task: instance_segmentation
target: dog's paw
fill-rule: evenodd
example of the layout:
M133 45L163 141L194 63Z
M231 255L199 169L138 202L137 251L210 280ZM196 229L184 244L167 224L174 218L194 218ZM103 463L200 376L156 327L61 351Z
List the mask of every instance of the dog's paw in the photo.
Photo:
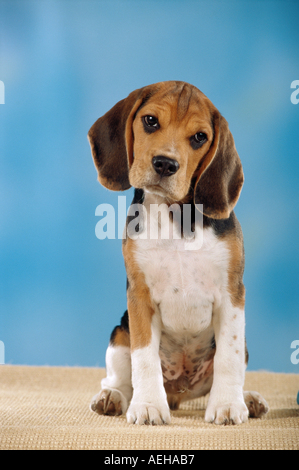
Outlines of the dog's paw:
M132 401L127 413L127 419L128 423L133 424L146 425L157 425L170 424L170 420L171 421L169 408L167 404L159 405L151 403L140 403Z
M244 397L245 403L249 411L249 416L252 418L260 418L269 412L269 407L265 399L257 392L252 391L250 392L244 392Z
M90 407L91 411L93 411L101 415L105 415L116 416L120 415L126 412L127 408L127 401L123 394L120 391L116 390L102 389L98 394L94 396L91 402Z
M244 402L236 402L234 403L222 404L217 406L209 405L206 411L205 416L205 421L210 423L214 423L218 425L229 424L233 424L238 425L244 423L248 421L248 409Z

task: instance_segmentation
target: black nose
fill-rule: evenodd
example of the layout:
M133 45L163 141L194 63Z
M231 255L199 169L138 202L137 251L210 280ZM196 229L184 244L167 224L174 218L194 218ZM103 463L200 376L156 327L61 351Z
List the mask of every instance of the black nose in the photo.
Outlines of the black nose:
M152 162L153 167L157 174L161 175L161 177L166 176L170 176L174 174L178 171L179 167L179 163L175 160L164 156L155 156L157 157L153 157Z

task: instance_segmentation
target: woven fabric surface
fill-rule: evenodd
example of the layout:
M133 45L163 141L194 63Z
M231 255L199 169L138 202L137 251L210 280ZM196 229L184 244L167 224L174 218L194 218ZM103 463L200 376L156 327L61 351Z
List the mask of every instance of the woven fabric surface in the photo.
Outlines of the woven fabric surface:
M57 367L34 367L5 365L0 367L0 450L19 449L41 450L46 449L65 450L69 449L136 450L211 450L215 449L240 450L250 449L263 450L299 450L299 407L296 402L299 385L299 375L262 372L247 372L245 389L259 391L267 400L271 410L264 419L250 419L247 423L240 426L218 426L204 422L204 412L208 397L201 398L181 405L181 409L172 413L172 424L167 426L139 426L127 424L125 416L115 417L101 416L89 411L89 404L93 395L99 391L100 381L105 375L105 369Z

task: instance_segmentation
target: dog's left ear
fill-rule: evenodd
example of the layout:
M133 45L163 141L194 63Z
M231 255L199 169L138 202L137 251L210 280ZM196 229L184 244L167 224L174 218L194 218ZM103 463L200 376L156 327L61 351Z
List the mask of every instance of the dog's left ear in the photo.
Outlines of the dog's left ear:
M211 218L218 219L227 219L237 202L244 182L244 176L241 162L235 147L234 140L227 123L225 119L215 107L212 117L214 130L214 140L208 152L201 163L195 186L194 195L194 200L195 204L203 204L203 214Z
M98 179L101 184L110 190L121 191L131 188L128 173L133 161L133 133L132 126L137 110L155 91L155 86L147 86L133 91L127 98L120 101L103 116L95 122L88 132L88 136L95 165L98 171Z

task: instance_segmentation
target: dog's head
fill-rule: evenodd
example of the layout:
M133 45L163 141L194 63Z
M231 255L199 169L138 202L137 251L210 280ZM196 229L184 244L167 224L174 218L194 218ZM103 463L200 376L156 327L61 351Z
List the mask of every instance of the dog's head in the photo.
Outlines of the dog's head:
M206 96L195 87L184 82L170 81L147 86L134 91L125 99L119 102L109 111L95 122L88 134L94 160L99 176L100 183L110 190L126 190L131 186L144 189L164 197L171 202L181 202L192 192L195 204L203 204L203 212L207 217L218 218L228 218L239 197L244 180L242 166L226 121Z

